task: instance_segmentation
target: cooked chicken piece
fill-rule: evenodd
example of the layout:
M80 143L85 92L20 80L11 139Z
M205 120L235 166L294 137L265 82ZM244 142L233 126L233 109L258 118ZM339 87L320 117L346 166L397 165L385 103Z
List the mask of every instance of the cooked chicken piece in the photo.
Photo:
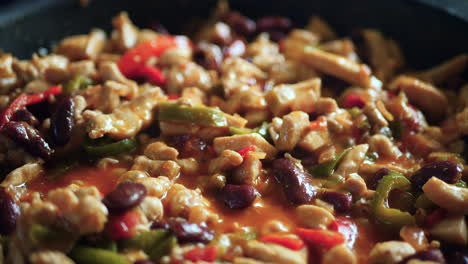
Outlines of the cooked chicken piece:
M333 174L332 177L336 179L347 179L349 175L353 173L357 173L362 162L364 161L366 153L369 148L369 144L361 144L354 147L346 154Z
M162 203L160 199L155 197L147 196L141 202L138 206L138 210L145 216L149 223L160 219L163 217L164 212Z
M306 257L303 251L295 251L291 250L279 245L270 243L262 243L256 240L252 240L247 242L245 249L246 256L259 260L267 262L273 262L279 264L306 264Z
M415 249L408 243L400 241L387 241L385 242L377 243L371 251L369 255L369 259L368 260L369 264L392 264L397 263L406 257L415 253Z
M305 227L310 228L317 228L326 229L335 219L332 213L325 209L321 207L314 205L301 205L296 208L296 213L301 221Z
M446 183L436 177L432 177L422 188L426 196L433 202L439 206L451 212L455 213L464 214L468 214L468 188L458 187L454 185Z
M92 78L96 76L97 72L95 62L92 60L83 60L81 61L73 62L69 63L68 67L69 73L70 71L70 76L78 76L78 75L82 76L86 76L90 78Z
M161 160L152 160L144 156L137 156L134 161L134 163L131 168L131 170L138 170L147 172L151 176L155 177L160 176L166 176L170 179L173 179L179 176L180 171L180 167L175 161L169 160L165 161Z
M448 106L448 100L444 93L432 85L412 77L406 76L399 76L389 84L389 90L394 92L399 90L404 92L408 97L410 102L421 108L421 110L427 114L429 118L435 121L439 121L445 116L446 110Z
M112 39L115 49L120 52L123 52L132 47L137 43L138 37L138 29L131 21L128 16L127 12L120 12L117 16L113 18L112 22L114 29L112 33Z
M324 43L322 43L320 47L325 51L328 52L333 53L337 55L342 56L356 62L360 62L353 43L350 39L346 38L344 39L340 39L331 41Z
M227 98L238 92L251 89L260 91L259 83L257 85L257 81L265 78L265 74L258 68L253 64L239 57L231 57L224 60L221 70L222 72L222 77L221 82L223 85L224 93Z
M8 94L11 89L15 86L17 82L17 78L16 74L13 70L13 67L12 69L14 59L13 58L10 54L2 54L4 55L0 55L0 94Z
M152 143L147 146L144 151L144 155L151 159L156 160L176 160L179 154L178 150L174 148L167 146L164 142L160 142L159 141Z
M131 99L135 98L138 94L138 86L136 82L132 80L126 78L120 71L116 63L112 62L104 62L99 65L99 73L101 76L103 82L108 81L114 81L122 84L127 86L128 88L122 91L119 95L128 98L126 99Z
M437 223L428 230L429 234L442 241L460 245L467 245L468 241L468 229L466 220L464 215L449 215L449 216Z
M257 152L253 151L246 154L241 165L234 170L232 177L234 182L253 185L257 184L257 180L261 173L262 168L262 164L260 160L266 157L266 153L262 152Z
M217 78L216 74L214 72L210 72L204 69L204 68L193 62L188 62L188 63L172 66L167 73L167 84L168 93L173 94L177 94L181 92L184 88L192 87L196 87L204 91L208 91L216 84Z
M253 134L237 135L225 137L218 137L214 139L213 145L215 150L218 154L222 153L226 149L237 151L254 145L257 149L257 151L265 152L267 159L273 158L276 154L279 151L274 147L260 135L256 133L251 133Z
M61 54L67 57L71 60L96 59L97 57L104 47L106 38L104 31L100 30L93 30L87 35L79 35L68 37L62 40L59 44L55 49L56 54Z
M395 160L402 155L401 151L397 148L389 138L384 135L379 134L375 135L374 135L368 140L370 152L371 151L377 152L380 156L390 160Z
M335 246L325 253L325 254L322 261L322 264L338 264L336 263L345 264L355 264L358 262L356 256L346 245L343 244Z
M7 188L12 196L18 199L22 196L26 190L26 183L34 179L43 173L44 171L42 164L38 163L29 163L17 168L8 174L5 178L1 183L0 186Z
M29 262L32 264L75 264L75 262L65 255L63 252L57 251L41 250L43 251L38 251L33 253L29 258Z
M262 70L267 72L276 64L283 63L285 59L283 55L279 52L279 48L277 44L269 40L268 34L260 34L255 41L248 45L247 50L247 56L252 57L252 62L256 65Z
M99 138L107 134L115 138L121 139L133 136L150 123L153 117L153 111L159 102L166 99L163 92L160 88L149 88L131 101L123 103L112 113L108 114L104 114L98 111L86 110L83 114L87 127L87 131L90 138Z
M309 20L305 30L307 30L315 34L323 41L336 39L337 35L329 24L324 20L320 17L316 16L312 16Z
M299 143L299 146L304 149L308 151L313 152L324 146L330 142L328 131L326 129L324 130L312 130L308 131Z
M294 111L289 114L284 116L282 125L278 131L279 132L279 136L277 140L275 140L275 144L278 150L291 151L299 142L303 136L306 130L310 123L309 117L306 113L299 111Z
M208 171L211 173L220 172L222 171L231 169L242 164L243 160L242 156L237 152L232 150L226 149L227 150L223 150L217 158L211 160L208 167Z

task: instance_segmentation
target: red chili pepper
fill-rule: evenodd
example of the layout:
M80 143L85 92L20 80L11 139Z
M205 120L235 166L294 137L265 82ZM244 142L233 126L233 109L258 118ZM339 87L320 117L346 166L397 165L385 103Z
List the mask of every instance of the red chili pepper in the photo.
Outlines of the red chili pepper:
M278 244L292 250L298 250L302 249L305 245L304 241L300 239L296 238L280 236L269 235L271 236L265 236L260 239L261 242L272 243Z
M131 210L122 214L116 215L112 215L110 216L106 226L106 232L112 240L118 240L128 238L134 235L134 227L140 223L141 216L137 211Z
M357 237L358 231L356 225L351 219L344 217L336 217L334 221L329 225L328 229L332 231L338 232L344 236L348 244L349 245L353 245Z
M152 84L157 85L161 85L165 84L166 80L166 79L163 73L160 69L151 66L145 65L140 68L136 74L139 77L144 77L149 80Z
M10 104L4 111L0 117L0 127L9 122L11 118L16 111L29 105L35 104L45 100L50 96L60 94L62 91L62 85L57 85L51 87L45 91L41 93L29 94L23 94L19 95L16 99L11 102Z
M194 262L201 261L212 262L216 260L217 256L217 247L213 245L214 246L202 247L197 247L190 250L184 253L184 259Z
M247 154L248 153L254 151L256 151L256 146L252 145L252 146L247 147L238 151L239 154L244 158Z
M354 107L363 108L365 105L366 104L364 100L359 96L355 94L347 94L342 103L342 106L345 108L350 108Z
M181 95L175 94L168 94L167 96L169 100L176 100L181 97L179 96Z
M436 209L425 217L424 220L424 226L428 228L432 227L441 221L447 215L447 211L441 208L437 208L439 209Z
M327 127L327 120L323 117L319 117L317 120L310 122L309 127L309 129L314 130L325 130Z
M137 77L139 71L142 66L146 65L147 61L152 57L157 57L161 55L165 50L178 46L185 46L190 47L190 44L183 38L165 35L161 35L153 39L139 44L134 47L126 52L121 58L118 63L119 69L126 77L131 78Z
M294 232L306 242L312 245L322 247L326 249L329 249L337 245L341 244L345 242L345 237L340 233L332 231L327 230L313 229L297 228Z

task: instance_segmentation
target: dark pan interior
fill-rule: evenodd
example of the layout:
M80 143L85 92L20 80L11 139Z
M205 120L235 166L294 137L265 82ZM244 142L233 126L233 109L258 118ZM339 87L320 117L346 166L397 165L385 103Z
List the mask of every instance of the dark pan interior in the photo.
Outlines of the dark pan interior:
M466 51L468 46L468 23L462 18L450 15L446 10L457 11L452 13L464 15L462 10L452 6L444 10L413 1L398 0L386 1L365 0L355 1L333 0L232 0L231 6L245 14L254 17L273 14L289 16L299 26L303 25L311 14L319 14L327 20L343 35L349 35L353 29L365 27L378 28L401 43L410 64L417 68L425 67ZM93 0L88 8L80 8L74 0L35 0L42 3L18 8L7 17L0 18L0 48L23 58L27 58L41 47L49 48L64 36L88 32L93 26L110 30L112 16L125 9L138 26L147 26L152 22L159 21L167 27L171 33L179 33L196 18L206 18L211 8L215 5L216 1L212 0L195 1L191 0L177 0L163 1Z

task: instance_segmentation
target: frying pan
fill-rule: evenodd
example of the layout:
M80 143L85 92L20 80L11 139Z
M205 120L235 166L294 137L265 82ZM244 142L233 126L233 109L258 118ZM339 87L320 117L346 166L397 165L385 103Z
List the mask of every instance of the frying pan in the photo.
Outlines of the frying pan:
M249 16L255 17L274 14L288 16L299 26L304 25L310 15L318 14L331 23L341 35L348 35L353 29L367 27L379 29L399 42L402 46L410 65L415 68L427 67L462 52L468 52L468 1L454 0L394 0L390 1L362 0L357 1L333 0L231 0L231 7ZM110 19L120 11L126 10L134 22L139 26L147 26L156 20L166 26L171 33L182 33L185 25L196 18L205 18L216 3L216 0L178 0L164 1L160 0L140 1L116 0L93 0L87 8L80 8L76 0L23 0L11 2L8 6L0 7L0 48L21 58L29 58L33 52L37 52L41 48L49 48L66 35L85 33L95 27L103 28L109 31L111 26Z

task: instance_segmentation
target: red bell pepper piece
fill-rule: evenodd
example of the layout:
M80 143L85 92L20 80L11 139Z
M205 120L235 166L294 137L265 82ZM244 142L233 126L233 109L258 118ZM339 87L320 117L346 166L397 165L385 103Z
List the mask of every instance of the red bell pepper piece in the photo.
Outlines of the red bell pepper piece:
M128 238L133 236L135 230L134 227L140 223L141 214L134 210L130 210L126 212L118 215L113 215L109 216L109 219L106 226L106 232L112 240L118 240Z
M216 260L217 256L217 247L213 245L214 246L202 247L196 247L184 253L184 259L194 262L201 261L212 262Z
M181 97L179 96L181 95L175 94L168 94L167 96L169 100L176 100Z
M355 94L347 94L342 103L342 106L345 108L350 108L354 107L363 108L365 105L366 104L364 100L359 96Z
M357 237L358 231L356 225L351 219L344 217L336 217L334 221L329 225L328 229L332 231L338 232L344 236L348 244L349 245L353 245Z
M332 231L327 230L313 229L297 228L294 232L306 242L314 246L319 246L327 250L337 245L341 244L345 242L345 237L340 233Z
M278 244L292 250L298 250L302 249L305 245L304 241L300 239L296 238L280 236L269 235L271 236L265 236L260 239L261 242L272 243Z
M319 117L317 120L310 122L309 127L309 129L314 130L325 130L327 127L327 120L323 117Z
M238 151L239 155L240 154L244 159L247 154L248 153L254 151L256 151L256 146L252 145L252 146L247 147Z
M136 74L139 77L144 77L149 80L152 84L157 85L161 85L165 84L166 80L165 76L161 70L155 67L145 65L140 68Z
M189 43L187 42L185 38L178 37L165 35L161 35L153 39L139 44L127 51L119 60L118 65L120 70L125 76L129 78L133 78L138 77L138 73L141 67L146 65L147 61L152 57L157 57L161 55L165 50L178 46L185 46L190 47Z
M0 127L9 122L11 118L16 111L29 105L35 104L45 100L50 96L60 94L62 91L62 85L57 85L51 87L45 91L41 93L29 94L23 94L19 95L16 99L11 102L10 104L4 111L0 117Z

